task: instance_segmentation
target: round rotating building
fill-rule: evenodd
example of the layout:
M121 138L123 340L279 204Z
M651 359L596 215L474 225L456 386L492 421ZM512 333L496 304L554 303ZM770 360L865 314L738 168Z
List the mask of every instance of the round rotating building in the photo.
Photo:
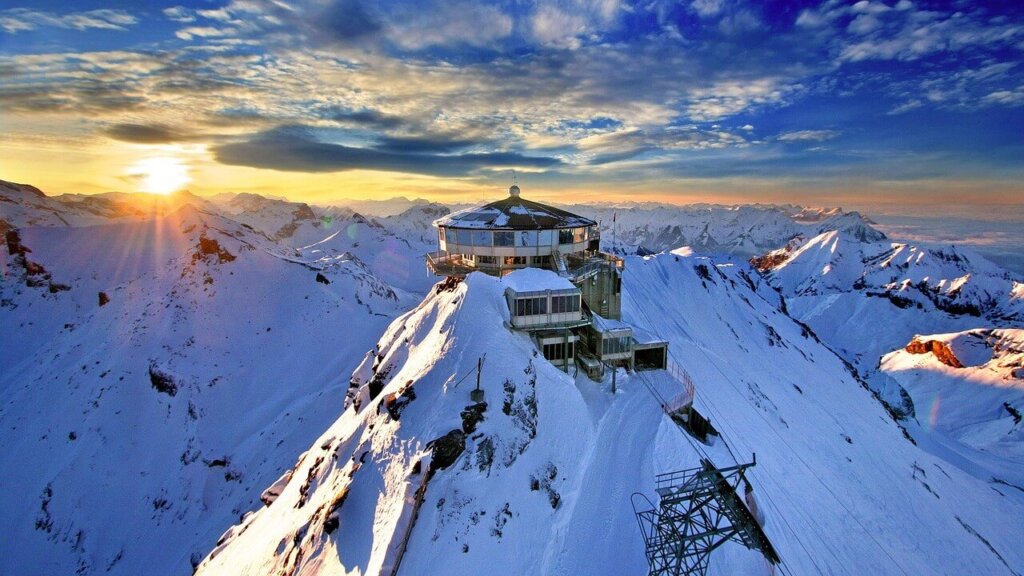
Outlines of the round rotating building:
M523 199L518 186L512 185L505 199L453 213L433 222L438 229L438 250L426 255L427 269L435 275L461 278L474 271L502 277L509 311L509 328L528 331L545 358L564 370L578 363L591 377L600 378L606 365L663 368L667 365L667 342L648 337L638 339L632 328L621 321L621 286L624 261L618 256L600 251L600 228L594 220L554 207Z
M598 253L600 238L599 227L595 221L554 207L523 199L518 186L512 185L507 198L481 206L458 211L434 222L438 232L439 250L427 260L433 272L440 275L450 275L477 270L499 275L518 268L533 267L564 271L570 260L581 260Z

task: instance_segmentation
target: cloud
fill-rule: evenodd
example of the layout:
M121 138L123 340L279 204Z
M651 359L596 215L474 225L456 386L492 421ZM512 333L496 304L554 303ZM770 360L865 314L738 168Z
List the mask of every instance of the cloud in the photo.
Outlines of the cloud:
M786 105L806 89L800 84L791 81L784 77L763 77L750 80L742 80L724 79L708 87L693 90L687 112L691 119L699 121L712 121L735 115L758 107Z
M886 113L889 115L896 115L920 108L924 105L919 99L913 99L897 106L888 112Z
M182 6L166 7L162 12L167 18L173 21L181 23L190 23L195 21L196 17L191 10Z
M100 9L81 12L74 12L63 14L33 10L25 8L14 8L0 11L0 28L7 32L12 34L23 31L30 31L42 27L53 27L83 31L90 29L124 30L138 22L137 18L124 10L114 9Z
M448 138L442 137L394 137L385 136L377 138L375 148L382 151L398 153L417 153L446 154L455 152L482 143L468 139L459 139L455 137Z
M348 43L375 35L381 30L382 25L377 16L369 11L361 0L338 0L323 4L323 8L313 14L313 18L302 23L309 25L316 36L328 43ZM290 17L294 15L290 13L286 15Z
M298 127L284 127L258 134L244 141L216 146L213 150L217 161L225 164L297 172L336 172L350 170L370 170L411 173L452 177L463 177L482 171L516 167L544 169L557 167L563 163L558 158L530 156L509 152L443 154L424 150L396 150L395 147L356 147L317 141L309 130Z
M148 124L118 123L109 126L103 130L104 134L113 139L134 143L151 144L158 144L179 142L192 139L193 136L161 124Z
M542 46L560 49L577 49L587 40L598 38L601 33L614 28L623 9L618 0L540 0L535 5L534 11L529 17L529 29L532 39Z
M834 130L799 130L783 133L776 137L777 140L783 142L819 142L835 138L839 135L839 132Z
M846 30L854 37L840 40L838 60L842 62L857 62L871 60L892 60L911 61L936 53L957 53L976 46L991 49L1000 45L1011 45L1024 37L1024 27L1011 22L1000 22L991 18L983 9L966 10L949 13L915 8L910 2L899 2L894 8L881 3L863 0L850 7L834 9L827 15L819 15L818 21L835 22L849 21Z
M720 13L724 6L724 0L693 0L691 3L691 8L702 17L708 17L716 15Z
M238 32L231 28L221 28L202 26L200 27L189 27L178 30L175 34L179 39L186 40L191 40L194 38L207 38L228 36Z
M432 3L418 4L411 9L389 14L390 18L387 35L390 40L404 49L417 50L433 46L444 46L460 44L479 47L490 47L511 35L514 22L511 16L498 7L460 0L456 1L436 1Z
M334 106L328 106L317 112L320 117L347 125L353 125L385 130L401 127L405 122L402 118L382 113L376 110L368 109L353 110Z
M987 103L998 104L1008 106L1020 106L1024 105L1024 84L1013 90L999 90L988 94L982 99Z

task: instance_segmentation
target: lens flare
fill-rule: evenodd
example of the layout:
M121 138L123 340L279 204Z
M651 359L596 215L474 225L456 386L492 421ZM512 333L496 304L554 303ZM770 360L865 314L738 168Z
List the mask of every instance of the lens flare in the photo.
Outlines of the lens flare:
M936 396L933 401L931 407L929 415L929 423L930 427L934 430L937 424L941 405L941 397Z
M126 169L128 175L138 180L137 191L166 195L181 189L191 181L188 171L188 167L182 163L180 159L172 157L151 157L140 160Z

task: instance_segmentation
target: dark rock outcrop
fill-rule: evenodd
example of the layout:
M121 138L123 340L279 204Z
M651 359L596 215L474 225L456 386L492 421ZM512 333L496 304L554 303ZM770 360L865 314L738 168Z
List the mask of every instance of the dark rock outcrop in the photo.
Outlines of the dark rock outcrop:
M906 351L913 354L923 354L932 352L939 361L948 366L955 368L963 368L962 364L946 343L935 340L922 341L915 338L905 348Z

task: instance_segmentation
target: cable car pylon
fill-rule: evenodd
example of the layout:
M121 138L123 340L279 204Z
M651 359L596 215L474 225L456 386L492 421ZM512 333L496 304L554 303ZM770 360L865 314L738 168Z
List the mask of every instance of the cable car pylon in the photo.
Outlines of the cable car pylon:
M644 540L650 576L706 576L711 552L731 540L761 553L770 565L779 565L781 560L747 501L739 492L740 484L745 485L745 493L752 491L745 475L748 469L756 466L756 454L749 463L739 463L723 468L717 467L703 449L693 442L690 429L697 414L692 405L696 390L688 374L673 363L668 372L684 386L684 394L669 403L645 380L645 385L677 427L701 456L699 467L656 475L656 490L659 501L657 506L643 494L633 493L631 500Z

